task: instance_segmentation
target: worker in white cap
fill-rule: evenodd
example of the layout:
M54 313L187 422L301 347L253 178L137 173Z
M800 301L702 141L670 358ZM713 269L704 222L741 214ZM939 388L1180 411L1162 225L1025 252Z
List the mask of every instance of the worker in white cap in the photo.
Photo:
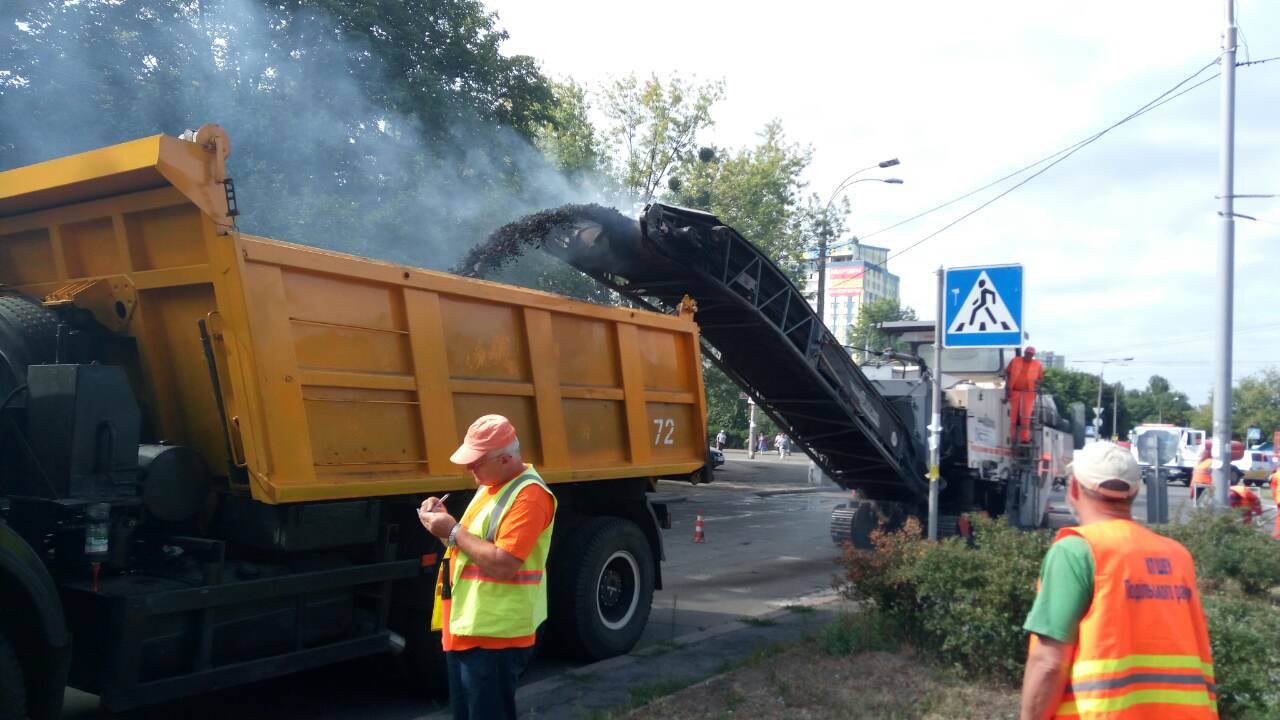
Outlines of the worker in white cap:
M1141 483L1141 472L1129 451L1102 440L1077 451L1070 466L1067 499L1080 524L1060 531L1042 564L1037 597L1023 627L1030 633L1030 645L1022 690L1021 720L1063 717L1126 720L1141 718L1217 718L1216 689L1208 632L1190 553L1178 542L1155 533L1131 519L1131 506Z

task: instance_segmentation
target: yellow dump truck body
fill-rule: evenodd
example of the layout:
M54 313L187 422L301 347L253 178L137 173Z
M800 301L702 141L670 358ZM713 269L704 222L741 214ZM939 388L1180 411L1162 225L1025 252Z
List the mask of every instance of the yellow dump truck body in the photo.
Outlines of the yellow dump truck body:
M235 229L224 185L225 135L202 133L201 143L156 136L0 174L0 281L9 291L86 308L106 327L137 340L139 397L158 439L195 447L217 472L231 462L244 468L253 498L274 503L436 492L471 486L465 470L447 460L472 420L486 413L503 413L517 425L525 455L552 482L688 475L705 463L705 411L697 328L690 318L598 306L539 292L406 267L241 234ZM225 412L220 412L198 325L206 320Z

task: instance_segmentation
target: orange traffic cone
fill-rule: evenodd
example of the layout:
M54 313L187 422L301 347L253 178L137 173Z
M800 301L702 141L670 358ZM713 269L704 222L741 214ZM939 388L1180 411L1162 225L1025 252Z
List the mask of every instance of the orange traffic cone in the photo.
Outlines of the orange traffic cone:
M703 517L701 511L699 511L696 517L694 528L693 543L705 543L704 524Z

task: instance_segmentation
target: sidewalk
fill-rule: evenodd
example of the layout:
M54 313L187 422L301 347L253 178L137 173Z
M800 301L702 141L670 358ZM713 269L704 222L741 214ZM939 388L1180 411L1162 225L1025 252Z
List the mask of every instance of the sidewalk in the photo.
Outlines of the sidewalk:
M832 593L755 618L728 623L690 634L622 656L572 670L521 688L516 697L522 717L571 720L604 716L610 710L620 711L728 671L755 654L782 643L795 641L818 632L850 605ZM437 714L429 717L444 719L447 715Z

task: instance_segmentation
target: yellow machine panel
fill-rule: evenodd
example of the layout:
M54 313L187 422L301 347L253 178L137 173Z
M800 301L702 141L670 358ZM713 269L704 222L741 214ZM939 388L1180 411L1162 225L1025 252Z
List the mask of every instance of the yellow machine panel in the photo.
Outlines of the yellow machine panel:
M705 463L705 410L697 327L690 318L592 305L544 293L394 265L243 234L237 231L223 163L231 145L220 129L207 125L192 142L160 135L0 174L0 281L7 290L87 309L103 326L137 339L139 399L160 440L194 446L217 472L231 463L241 467L254 498L272 503L435 492L472 486L463 469L447 461L470 422L483 413L501 413L513 419L526 455L550 482L689 475ZM217 396L200 329L204 320L221 397Z

